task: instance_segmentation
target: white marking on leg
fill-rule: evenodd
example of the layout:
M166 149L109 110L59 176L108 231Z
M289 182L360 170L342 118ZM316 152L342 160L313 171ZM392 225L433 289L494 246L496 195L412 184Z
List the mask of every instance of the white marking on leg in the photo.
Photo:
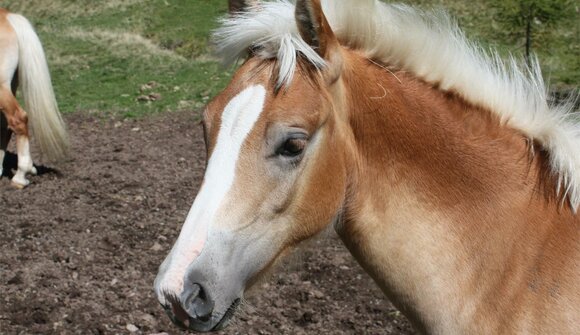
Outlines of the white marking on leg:
M18 160L18 168L12 180L16 184L19 186L26 186L30 183L26 178L26 173L31 173L34 169L31 157L30 152L29 140L27 136L18 135L16 139L17 152Z
M226 106L221 117L221 123L216 146L209 160L203 184L189 212L177 241L161 267L155 285L158 297L161 303L165 303L163 292L177 296L182 292L187 267L193 262L202 251L215 215L223 200L227 195L234 181L237 162L242 145L262 112L266 96L266 92L263 86L258 85L247 88L234 97Z
M1 149L0 150L0 177L2 176L3 172L3 164L5 156L5 150ZM1 134L0 136L1 138Z

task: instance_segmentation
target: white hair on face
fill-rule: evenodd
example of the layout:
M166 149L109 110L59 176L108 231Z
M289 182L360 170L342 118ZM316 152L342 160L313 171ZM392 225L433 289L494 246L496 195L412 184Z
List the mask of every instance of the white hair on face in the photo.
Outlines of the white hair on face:
M161 266L158 276L155 281L155 289L162 305L166 303L165 295L178 297L183 290L184 278L188 268L201 253L212 230L216 214L223 201L227 196L235 180L237 163L241 150L246 138L253 128L263 110L266 97L266 90L262 85L248 87L236 95L226 106L221 116L221 123L216 144L212 154L209 158L204 181L188 214L179 236L173 248Z
M543 81L539 64L535 59L529 68L521 65L512 57L507 61L501 60L496 52L487 52L467 40L464 34L446 12L440 11L427 12L404 5L383 3L377 0L340 1L322 0L323 10L333 30L342 44L364 52L368 58L408 71L443 90L455 92L471 103L486 108L498 116L503 123L520 131L531 139L540 143L549 154L552 170L558 174L558 190L568 197L574 211L580 204L580 125L572 112L577 94L560 105L549 105L547 97L547 88ZM325 65L324 60L300 37L294 16L294 5L286 0L277 0L222 19L222 26L215 31L214 38L218 53L227 63L245 55L250 48L256 50L257 56L267 59L277 59L279 63L278 86L290 84L299 55L321 70Z
M317 68L324 68L325 60L301 38L294 17L294 5L286 0L281 1L260 3L259 7L252 7L246 11L220 19L221 27L214 31L213 38L218 54L222 57L225 63L231 63L246 55L249 48L253 47L258 55L265 59L279 59L279 70L277 82L278 87L291 82L293 77L299 53Z

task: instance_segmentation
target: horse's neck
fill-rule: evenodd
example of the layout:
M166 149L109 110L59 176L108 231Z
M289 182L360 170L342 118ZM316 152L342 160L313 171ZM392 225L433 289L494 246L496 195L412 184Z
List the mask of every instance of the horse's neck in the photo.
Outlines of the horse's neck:
M523 247L523 233L534 229L534 234L526 234L526 238L540 241L555 213L555 205L548 202L538 187L540 157L531 158L525 139L513 130L503 128L485 111L477 109L451 94L445 94L402 72L391 74L371 63L359 63L344 75L344 84L348 93L350 126L355 149L350 197L346 203L344 224L339 232L352 252L397 305L419 325L434 331L439 327L465 332L461 320L473 325L475 315L481 315L488 292L505 280L524 280L510 255L512 248ZM508 291L505 302L500 300L496 304L510 303Z
M526 138L514 130L503 126L491 113L471 105L455 94L442 92L404 72L391 73L372 63L362 63L355 70L346 75L345 82L349 107L349 121L356 147L357 166L361 166L361 185L366 179L370 181L369 187L377 196L391 198L391 195L384 195L383 189L407 188L412 194L421 198L421 203L434 207L438 212L451 213L461 209L463 215L473 211L489 210L489 205L496 209L524 206L529 210L531 202L535 205L542 205L548 211L559 206L548 190L555 189L555 184L545 185L549 181L541 174L544 158L531 152L530 144ZM370 174L376 174L375 178L366 178ZM382 179L384 184L374 182Z

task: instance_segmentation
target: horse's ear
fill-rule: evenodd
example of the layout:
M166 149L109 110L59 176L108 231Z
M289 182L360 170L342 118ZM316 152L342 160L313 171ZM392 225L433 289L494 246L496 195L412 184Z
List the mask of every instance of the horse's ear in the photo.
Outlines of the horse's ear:
M240 13L246 11L251 8L254 8L259 7L259 1L257 0L229 0L228 7L229 5L229 13L231 14L236 13Z
M327 66L323 72L324 77L331 83L335 81L339 78L342 71L342 57L338 40L331 28L323 12L320 0L296 0L295 17L299 32L305 42L306 42L327 62Z

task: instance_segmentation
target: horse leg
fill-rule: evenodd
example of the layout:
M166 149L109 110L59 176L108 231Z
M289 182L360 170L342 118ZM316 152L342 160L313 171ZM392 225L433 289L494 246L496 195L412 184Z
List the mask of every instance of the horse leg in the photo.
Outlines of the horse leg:
M8 127L7 121L4 115L0 109L0 178L3 173L3 164L7 147L11 137L12 131Z
M3 164L7 147L11 139L12 131L9 127L5 116L2 109L0 109L0 178L3 174ZM12 95L16 97L16 93L18 85L18 70L16 70L14 74L12 79L11 86Z
M18 168L12 180L13 185L18 188L23 188L29 184L29 182L26 178L26 174L29 173L36 174L36 170L33 165L30 153L28 122L27 114L21 107L12 93L10 89L2 88L0 95L0 108L4 109L4 114L6 118L8 127L13 131L16 136L16 142L18 162Z

